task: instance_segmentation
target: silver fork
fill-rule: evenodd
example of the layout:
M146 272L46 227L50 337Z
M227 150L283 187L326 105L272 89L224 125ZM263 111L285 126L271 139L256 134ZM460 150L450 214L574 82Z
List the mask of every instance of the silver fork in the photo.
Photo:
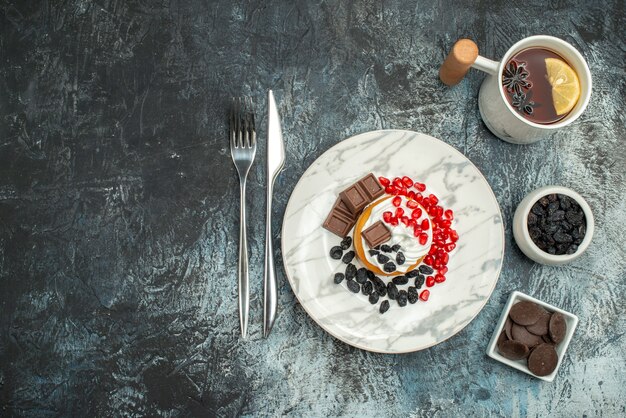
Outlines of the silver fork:
M246 181L249 170L253 163L256 152L256 134L254 114L252 110L252 103L250 98L234 98L230 115L230 146L232 158L240 179L240 222L239 245L238 277L239 297L239 312L241 335L245 338L247 334L249 306L249 292L248 259L246 225Z

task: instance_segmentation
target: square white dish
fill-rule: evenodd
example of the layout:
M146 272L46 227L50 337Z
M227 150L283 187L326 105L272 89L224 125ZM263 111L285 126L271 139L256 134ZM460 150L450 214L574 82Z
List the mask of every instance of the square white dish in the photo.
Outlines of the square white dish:
M558 371L574 333L578 322L578 316L541 301L518 291L511 292L511 294L504 308L488 346L486 354L490 357L502 363L542 380L549 382L553 381ZM512 305L522 301L531 301L551 312L558 312L562 314L566 322L567 328L566 334L562 342L555 348L558 355L558 362L556 368L551 374L544 376L537 376L528 369L526 359L518 360L511 360L504 357L498 352L497 345L498 338L503 330L506 320Z

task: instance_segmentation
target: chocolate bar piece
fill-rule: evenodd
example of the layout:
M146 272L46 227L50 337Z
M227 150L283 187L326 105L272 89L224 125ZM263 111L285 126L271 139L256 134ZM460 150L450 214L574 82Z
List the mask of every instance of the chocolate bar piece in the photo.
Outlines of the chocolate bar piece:
M357 182L346 189L339 194L339 196L343 202L347 207L351 213L355 215L371 202L368 195L366 191L361 184Z
M350 219L356 220L358 216L358 214L352 214L349 209L340 197L338 197L334 204L333 209L334 210L335 210L339 213Z
M354 225L356 221L353 219L347 217L343 214L334 206L324 222L323 227L334 234L342 238L345 238Z
M373 174L369 174L340 193L323 225L323 227L341 237L345 237L356 222L357 218L363 209L376 198L384 194L384 189Z
M359 182L368 195L370 202L381 196L385 193L385 190L373 173L369 173L369 174L360 180Z
M370 248L373 248L379 245L388 241L391 237L391 233L388 228L384 225L382 221L378 221L372 225L362 232L363 237Z

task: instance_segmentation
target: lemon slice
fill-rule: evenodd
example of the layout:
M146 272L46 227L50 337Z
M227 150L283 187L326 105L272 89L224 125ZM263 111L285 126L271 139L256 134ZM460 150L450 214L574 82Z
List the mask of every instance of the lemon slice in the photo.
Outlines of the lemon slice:
M552 58L545 58L548 81L552 87L552 94L553 104L557 115L562 115L571 111L578 101L581 92L579 80L574 70L566 63L560 59Z

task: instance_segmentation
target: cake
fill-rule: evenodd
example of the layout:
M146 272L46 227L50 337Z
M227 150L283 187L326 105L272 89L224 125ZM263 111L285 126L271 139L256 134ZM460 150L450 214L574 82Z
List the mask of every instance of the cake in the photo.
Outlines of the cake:
M392 276L404 274L418 267L420 263L428 253L432 243L432 227L427 210L418 203L413 209L406 206L411 200L405 196L386 196L368 205L358 218L354 227L353 242L356 255L365 266L376 274L386 276ZM390 233L390 238L385 244L392 252L383 252L379 246L370 248L362 233L375 223L381 220L387 223ZM391 271L385 271L385 265L390 262L385 257L395 261L395 269ZM420 228L416 236L416 225ZM400 202L397 207L393 201ZM399 221L393 222L394 217ZM380 259L381 253L385 258ZM388 214L385 221L384 214ZM395 253L395 258L390 256ZM399 217L395 213L401 213ZM423 224L426 228L422 229Z

